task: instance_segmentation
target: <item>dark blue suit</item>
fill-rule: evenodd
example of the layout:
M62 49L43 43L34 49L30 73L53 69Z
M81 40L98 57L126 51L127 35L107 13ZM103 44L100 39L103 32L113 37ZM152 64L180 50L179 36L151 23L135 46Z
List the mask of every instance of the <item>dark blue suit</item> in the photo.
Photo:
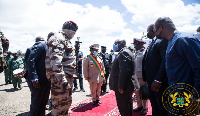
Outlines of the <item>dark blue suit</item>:
M168 86L167 73L166 75L165 63L166 61L165 56L168 43L168 41L166 40L157 39L153 41L152 42L145 53L142 63L142 72L143 80L148 82L148 86L150 91L150 98L152 109L152 115L155 116L167 116L168 114L167 110L165 110L165 109L162 102L162 97L163 93ZM151 91L151 85L154 80L156 80L160 82L162 82L161 87L160 87L158 92Z
M46 74L45 64L46 50L47 50L46 43L43 41L38 41L40 42L36 42L31 49L28 60L28 74L30 86L31 92L31 97L30 114L32 116L44 116L45 114L45 108L49 97L50 89L50 83L47 79ZM32 80L35 80L33 79L38 79L40 84L40 88L37 88L33 87Z

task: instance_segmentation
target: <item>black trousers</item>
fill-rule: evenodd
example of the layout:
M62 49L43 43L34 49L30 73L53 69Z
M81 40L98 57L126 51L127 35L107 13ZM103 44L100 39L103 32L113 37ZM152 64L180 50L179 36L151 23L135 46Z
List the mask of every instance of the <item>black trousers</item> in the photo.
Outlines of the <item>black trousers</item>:
M106 92L107 87L107 82L109 75L109 70L106 70L105 78L106 82L106 83L104 83L101 87L101 92Z
M45 110L48 100L50 92L51 84L49 83L44 84L40 84L40 88L37 88L33 87L32 81L31 83L29 80L30 85L29 83L31 91L31 99L30 112L30 116L45 116Z
M151 91L151 87L152 86L148 85L150 92L150 100L152 108L152 116L168 116L168 112L165 108L162 101L162 97L163 93L168 86L168 83L163 82L158 92ZM166 100L168 99L164 100L164 101L168 101Z
M124 94L120 94L119 91L115 91L115 94L118 108L121 115L122 116L132 116L133 112L132 114L133 106L132 97L133 91L125 91Z
M83 86L83 80L82 73L79 73L79 78L73 78L74 80L73 79L74 87L74 88L78 88L77 85L77 79L79 79L79 81L80 89L84 89Z

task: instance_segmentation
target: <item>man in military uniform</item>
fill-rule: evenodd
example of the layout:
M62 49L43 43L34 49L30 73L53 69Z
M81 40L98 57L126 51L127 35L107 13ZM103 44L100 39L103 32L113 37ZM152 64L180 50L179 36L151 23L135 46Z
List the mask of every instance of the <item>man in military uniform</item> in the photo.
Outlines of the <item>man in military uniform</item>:
M93 106L94 105L98 104L97 103L101 104L101 102L99 98L100 97L101 87L103 83L104 80L105 82L104 75L104 71L105 73L104 68L103 61L99 55L98 54L99 44L94 44L89 47L90 49L90 53L91 51L90 55L88 55L85 59L84 57L83 64L83 72L85 80L89 80L88 81L90 85L90 90L91 92Z
M142 67L143 53L145 48L144 46L145 42L139 39L136 39L135 37L134 42L134 47L136 51L135 56L135 65L136 63L135 70L135 75L137 78L140 86L144 86L148 84L143 81L142 72ZM143 115L147 114L148 106L148 101L146 100L142 100L140 96L142 95L140 95L140 91L139 89L135 91L136 96L137 100L137 105L138 107L132 110L136 112L137 111L141 111L140 114Z
M7 69L4 70L5 79L5 83L8 84L8 83L12 84L12 79L10 73L9 75L9 70ZM7 55L5 58L7 62L8 67L9 67L9 63L8 65L9 60L13 57L11 57L11 52L9 51L8 50Z
M4 54L5 53L8 51L9 45L9 40L5 37L4 36L4 35L1 31L0 29L0 73L4 71L4 69L5 69L9 68L7 67L7 63L5 59Z
M72 21L68 21L64 23L62 28L62 32L56 33L48 39L47 46L46 61L46 70L47 78L52 81L51 82L51 94L53 105L52 112L54 116L59 116L68 115L68 111L70 106L72 102L72 95L73 77L76 73L76 62L75 51L70 41L74 36L78 28L78 26Z
M79 51L78 54L78 71L79 79L78 77L79 81L80 91L85 92L84 88L83 87L83 83L82 70L82 64L83 56L83 52ZM77 78L74 78L74 82L73 80L74 84L74 87L73 92L77 90L78 89L77 84Z
M22 79L21 78L17 78L13 75L13 71L16 69L23 68L24 66L23 62L21 58L18 58L18 54L16 53L15 53L13 54L14 58L13 58L9 61L9 65L8 69L10 74L11 74L13 86L16 91L17 87L18 84L18 88L21 89L22 89L21 83L22 85Z
M110 70L109 63L109 55L110 54L106 53L106 46L101 46L101 50L100 55L102 57L105 69L105 78L106 82L102 85L101 89L101 93L103 96L106 92L109 93L106 91L107 87L107 81L109 74L109 68Z

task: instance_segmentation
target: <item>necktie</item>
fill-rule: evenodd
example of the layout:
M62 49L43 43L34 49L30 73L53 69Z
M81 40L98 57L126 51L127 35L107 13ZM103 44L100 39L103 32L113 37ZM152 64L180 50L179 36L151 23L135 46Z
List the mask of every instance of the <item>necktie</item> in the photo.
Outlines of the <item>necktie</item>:
M149 52L153 45L157 39L157 37L154 41L153 39L152 41L148 47L145 55L145 59L146 59Z

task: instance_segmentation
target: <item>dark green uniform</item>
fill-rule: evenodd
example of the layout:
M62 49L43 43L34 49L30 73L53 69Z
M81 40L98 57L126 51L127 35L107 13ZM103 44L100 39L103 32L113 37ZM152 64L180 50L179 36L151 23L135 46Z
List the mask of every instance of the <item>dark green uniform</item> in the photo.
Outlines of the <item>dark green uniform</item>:
M5 80L6 85L8 83L12 83L12 79L10 73L9 75L9 70L7 69L4 70ZM5 58L7 62L8 67L9 67L9 63L8 63L11 58L12 60L12 57L10 56L6 56Z
M20 58L14 59L16 58L12 58L9 62L10 67L9 65L9 71L11 71L12 81L14 88L16 88L17 87L17 83L19 88L21 88L22 81L21 78L18 78L14 77L13 72L15 69L22 68L24 67L23 60Z

